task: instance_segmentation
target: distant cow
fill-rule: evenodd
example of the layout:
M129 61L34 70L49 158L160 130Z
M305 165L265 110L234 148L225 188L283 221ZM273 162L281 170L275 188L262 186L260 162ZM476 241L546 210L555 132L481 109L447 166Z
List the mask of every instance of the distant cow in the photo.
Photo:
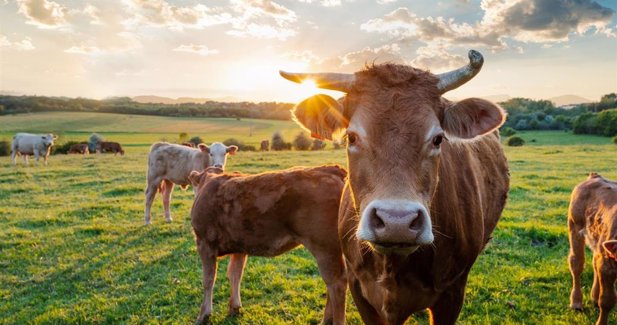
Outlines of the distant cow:
M585 241L593 254L594 281L591 291L591 297L594 304L600 308L600 315L595 325L608 325L608 314L617 302L617 296L615 290L615 282L617 278L617 182L605 178L596 173L591 173L587 179L574 188L571 197L568 215L568 222L570 246L569 263L573 281L573 286L570 299L570 308L582 310L581 274L585 263Z
M166 222L172 222L169 206L172 192L175 184L180 185L184 190L190 183L188 178L191 171L201 171L210 166L214 166L224 168L228 153L233 155L238 150L237 146L226 146L222 143L216 142L209 147L203 143L199 144L197 149L181 145L162 142L152 144L148 158L147 186L145 192L145 222L147 226L151 221L151 207L155 196L158 190L162 193Z
M192 225L196 236L197 249L201 257L203 270L204 299L197 323L206 322L212 312L212 295L217 266L217 257L231 254L227 275L230 281L232 289L229 309L231 314L237 313L241 307L240 284L247 255L272 257L284 253L301 244L311 252L317 261L320 273L327 287L327 298L323 323L345 324L345 300L346 284L343 258L337 237L337 221L339 200L347 171L337 166L323 166L313 168L299 167L277 172L249 175L222 173L221 169L211 167L200 173L191 172L191 183L199 188L191 212Z
M82 154L85 155L89 154L89 150L88 145L87 143L78 143L80 144L75 144L70 147L68 152L69 154L76 153Z
M119 143L115 142L108 142L102 141L97 143L96 147L96 151L100 153L111 152L115 154L113 155L117 155L119 153L124 156L124 151Z
M23 155L24 163L28 165L28 155L34 155L37 165L39 160L42 155L46 166L47 164L47 160L54 142L58 137L52 134L42 135L38 135L26 133L17 133L13 138L11 146L11 160L14 165L16 164L16 155L19 154Z
M269 145L269 140L262 140L260 144L260 150L263 151L269 151L270 143Z
M195 148L195 144L191 142L183 142L182 145L193 148Z

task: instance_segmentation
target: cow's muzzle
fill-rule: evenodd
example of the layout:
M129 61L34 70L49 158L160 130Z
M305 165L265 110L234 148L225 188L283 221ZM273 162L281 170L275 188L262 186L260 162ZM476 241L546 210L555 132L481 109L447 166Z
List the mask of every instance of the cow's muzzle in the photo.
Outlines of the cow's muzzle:
M369 242L374 249L385 254L398 254L407 255L412 253L421 246L431 244L434 239L430 217L428 212L424 205L414 201L404 200L374 200L363 211L357 233L358 239Z

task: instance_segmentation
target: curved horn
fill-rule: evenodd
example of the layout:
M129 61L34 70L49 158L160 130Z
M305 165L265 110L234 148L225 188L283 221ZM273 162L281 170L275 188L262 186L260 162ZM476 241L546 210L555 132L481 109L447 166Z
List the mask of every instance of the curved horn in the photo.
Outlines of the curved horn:
M349 92L351 89L355 81L355 74L333 73L290 73L281 70L279 72L282 77L293 82L300 83L305 80L313 80L318 88L333 90L344 92Z
M473 78L476 74L480 71L484 61L482 54L474 50L470 50L468 54L469 60L470 60L469 64L461 68L448 72L437 75L439 81L437 86L442 94L446 92L457 88Z

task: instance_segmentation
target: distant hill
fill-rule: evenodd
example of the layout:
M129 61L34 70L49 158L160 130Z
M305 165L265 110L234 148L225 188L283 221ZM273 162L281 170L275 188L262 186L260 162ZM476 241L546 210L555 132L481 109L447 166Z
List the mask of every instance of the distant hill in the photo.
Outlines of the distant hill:
M489 101L497 103L506 101L512 98L512 97L506 94L500 94L496 95L483 96L479 97Z
M557 107L561 106L575 104L589 103L593 101L580 96L574 95L561 95L563 96L558 96L550 98L548 100L553 102Z
M172 98L159 96L149 95L143 95L141 96L137 96L130 98L134 101L140 103L155 103L170 104L193 103L197 103L201 104L209 101L226 102L237 102L241 100L233 97L211 98L202 98L186 97Z

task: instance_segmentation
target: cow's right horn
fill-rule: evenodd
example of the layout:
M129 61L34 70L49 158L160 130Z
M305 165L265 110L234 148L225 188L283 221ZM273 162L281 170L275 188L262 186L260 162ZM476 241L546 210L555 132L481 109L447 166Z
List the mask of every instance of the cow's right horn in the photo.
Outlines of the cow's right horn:
M442 94L446 92L457 88L473 78L481 69L484 60L482 54L474 50L470 50L468 54L469 60L470 60L469 64L461 68L448 72L437 75L439 81L437 86Z
M318 88L333 90L344 92L349 92L353 86L355 79L355 74L333 73L292 73L280 70L279 72L281 76L293 82L300 83L306 80L313 80Z

